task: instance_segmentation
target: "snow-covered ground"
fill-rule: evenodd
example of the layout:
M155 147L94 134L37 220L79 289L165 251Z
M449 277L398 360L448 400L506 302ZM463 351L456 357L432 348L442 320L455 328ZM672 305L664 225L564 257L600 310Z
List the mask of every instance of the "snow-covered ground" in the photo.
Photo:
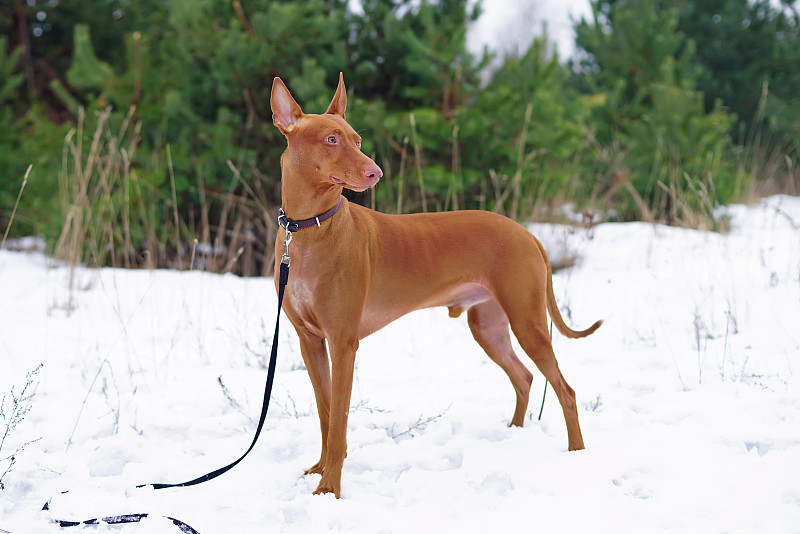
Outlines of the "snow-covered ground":
M0 491L0 528L15 533L62 532L50 519L78 519L147 511L152 517L134 525L82 527L92 532L179 533L162 515L181 519L203 534L230 532L359 533L540 531L545 532L800 532L800 199L778 195L752 207L730 207L731 232L718 234L636 223L599 225L589 230L550 225L532 226L553 254L577 254L578 264L555 275L556 297L568 322L579 329L602 317L606 324L588 339L571 341L554 333L555 348L564 376L577 392L586 451L568 452L564 421L555 396L548 391L541 421L537 420L544 380L536 371L526 427L507 428L515 400L508 380L471 339L465 318L449 319L445 309L424 310L407 316L363 341L358 354L341 499L311 495L320 477L302 474L319 457L319 431L313 395L290 323L283 321L274 398L261 440L246 461L218 479L195 487L163 490L133 489L139 483L184 481L230 462L248 447L259 411L276 304L272 280L167 271L77 270L69 291L69 271L34 253L0 252L0 393L19 392L27 373L43 362L30 413L5 441L0 459L25 442L41 437L19 454ZM51 512L39 511L52 496Z

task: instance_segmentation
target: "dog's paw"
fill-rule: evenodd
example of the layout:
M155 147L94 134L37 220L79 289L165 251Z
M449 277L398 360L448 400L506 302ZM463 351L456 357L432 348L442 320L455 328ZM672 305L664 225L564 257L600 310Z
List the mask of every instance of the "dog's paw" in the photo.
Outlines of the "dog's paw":
M324 465L322 462L318 462L318 463L314 465L305 471L304 475L316 474L320 474L321 476L324 472Z
M319 495L333 493L338 500L340 497L340 484L335 484L329 483L325 481L324 475L323 478L319 484L317 488L313 493L315 495Z

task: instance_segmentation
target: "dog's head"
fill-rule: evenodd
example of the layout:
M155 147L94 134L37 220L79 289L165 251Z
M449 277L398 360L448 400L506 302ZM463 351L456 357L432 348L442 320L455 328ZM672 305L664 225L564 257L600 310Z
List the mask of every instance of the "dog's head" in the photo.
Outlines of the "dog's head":
M324 115L304 114L281 79L276 77L273 83L271 95L271 106L274 124L287 138L288 147L284 157L289 156L301 168L314 175L307 178L318 182L313 185L343 187L356 191L363 191L375 185L382 176L382 171L377 164L361 152L361 137L345 120L347 96L342 74L340 73L338 87L331 103Z

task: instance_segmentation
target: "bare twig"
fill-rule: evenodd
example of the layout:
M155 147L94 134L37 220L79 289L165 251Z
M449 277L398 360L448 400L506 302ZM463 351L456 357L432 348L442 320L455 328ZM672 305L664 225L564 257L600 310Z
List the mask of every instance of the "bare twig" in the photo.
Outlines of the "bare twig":
M32 399L38 384L34 379L44 365L40 363L36 368L26 374L26 382L19 394L15 393L13 385L10 392L11 402L11 410L8 414L5 410L7 395L3 395L0 405L0 419L5 427L0 442L0 454L8 454L0 459L0 462L10 461L6 467L0 475L0 490L5 489L1 481L12 469L16 462L17 455L29 445L42 438L26 441L9 454L2 451L11 432L22 422L32 406Z
M234 0L233 5L240 23L244 31L249 35L253 34L252 28L251 28L243 9L240 2L238 0Z
M242 406L233 395L227 387L223 381L221 374L217 380L222 390L223 394L228 401L234 409L246 417L251 424L255 423L254 419L250 415Z
M771 206L775 213L784 217L789 223L791 227L795 230L800 230L800 223L795 221L788 213L782 210L780 206Z
M127 332L128 323L131 321L139 307L143 302L145 298L153 287L154 279L148 286L146 290L142 295L128 318L124 323L118 334L107 351L105 356L99 366L85 395L80 407L78 414L67 442L66 451L71 446L73 438L90 394L94 387L102 371L104 365L108 364L112 351L123 334Z
M394 423L389 430L389 435L393 440L405 435L411 435L416 430L423 430L429 424L443 417L453 405L450 405L442 412L436 415L425 418L421 415L418 418L418 420L401 432L396 432Z

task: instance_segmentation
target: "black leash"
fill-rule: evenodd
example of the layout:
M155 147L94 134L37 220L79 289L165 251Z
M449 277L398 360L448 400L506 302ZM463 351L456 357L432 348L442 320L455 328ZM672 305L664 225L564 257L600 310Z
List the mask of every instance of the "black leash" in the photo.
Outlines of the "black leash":
M151 486L156 489L191 486L214 479L228 471L242 461L253 449L263 428L269 405L276 367L280 315L285 287L288 281L289 268L288 255L288 243L291 239L291 233L287 232L286 251L280 265L278 295L278 310L268 369L268 372L261 413L255 435L249 447L242 456L225 466L191 480L180 483L154 483L137 485L136 489ZM55 519L51 521L63 527L68 527L84 525L97 525L103 523L115 525L129 523L137 523L150 515L146 513L138 513L89 519L84 521L75 521ZM195 529L182 521L171 517L164 516L186 534L200 534ZM50 500L43 506L42 510L50 510Z
M242 456L225 466L191 480L180 483L155 483L136 485L137 488L151 486L155 489L160 489L176 487L188 487L214 479L228 471L238 464L249 454L256 444L264 425L269 405L276 367L280 315L285 287L288 280L289 264L281 262L280 267L278 297L278 310L268 369L268 372L261 413L254 437L249 447Z
M285 231L284 252L279 265L278 306L274 335L271 350L268 372L261 413L255 435L250 445L243 455L236 460L225 466L191 480L180 483L153 483L138 485L135 488L140 488L150 486L156 489L191 486L214 479L228 471L242 461L253 449L259 437L264 425L270 401L276 367L280 316L285 288L288 282L289 268L291 261L289 254L289 245L292 239L292 233L304 228L316 226L333 216L341 207L343 200L341 196L338 202L334 207L315 217L296 221L288 218L282 208L279 210L278 223ZM137 523L150 515L146 513L138 513L90 519L82 522L62 520L51 521L63 527L85 525L97 525L101 522L114 525L129 523ZM200 534L196 530L187 524L175 518L164 516L186 534ZM50 501L47 501L41 510L50 510Z
M81 522L62 520L53 520L52 522L62 527L68 527L86 525L98 525L103 522L110 525L114 525L130 523L137 523L150 516L148 513L138 513L136 514L126 514L89 519ZM182 521L168 516L163 516L169 520L185 534L199 534L199 532L189 525ZM50 500L44 506L41 510L49 510Z

